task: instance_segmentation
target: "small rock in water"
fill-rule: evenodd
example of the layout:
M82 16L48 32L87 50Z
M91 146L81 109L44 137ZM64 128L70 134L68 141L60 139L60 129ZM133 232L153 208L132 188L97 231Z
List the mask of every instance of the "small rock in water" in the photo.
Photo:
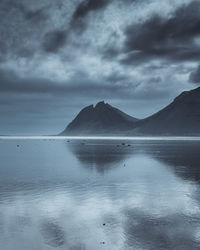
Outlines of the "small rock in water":
M104 226L107 224L103 223L103 227Z
M122 143L122 145L125 145L125 143Z
M19 145L16 146L19 147Z
M100 244L105 244L104 240L103 242L100 242Z

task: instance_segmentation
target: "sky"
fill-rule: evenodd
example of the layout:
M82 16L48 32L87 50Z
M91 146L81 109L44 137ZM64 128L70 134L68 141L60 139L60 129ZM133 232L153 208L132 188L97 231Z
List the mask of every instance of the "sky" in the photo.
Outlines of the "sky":
M168 104L183 91L192 89L200 86L200 0L162 0L31 0L0 0L0 134L21 135L52 135L60 133L83 107L103 100L108 103L137 118L144 118L156 112Z

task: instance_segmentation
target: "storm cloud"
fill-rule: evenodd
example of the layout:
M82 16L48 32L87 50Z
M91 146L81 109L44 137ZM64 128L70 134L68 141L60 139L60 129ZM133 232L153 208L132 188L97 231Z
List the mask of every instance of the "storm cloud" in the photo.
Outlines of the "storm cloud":
M63 47L66 41L67 36L66 31L67 30L61 31L63 30L55 30L57 31L48 32L45 36L43 44L43 47L46 52L57 52L59 48Z
M108 5L109 1L110 0L85 0L79 4L76 9L73 15L73 19L76 20L78 18L83 18L89 13L92 11L96 11L102 9L107 5Z
M200 34L200 5L198 1L194 1L188 5L184 5L177 9L171 16L167 17L163 17L157 14L152 16L143 23L132 24L126 27L124 34L125 34L125 39L123 51L126 55L122 62L129 64L134 63L138 63L156 58L169 60L174 61L195 61L200 59L200 45L198 41Z
M0 49L0 114L1 118L0 133L20 134L24 129L26 123L26 133L53 134L64 128L84 106L103 100L137 118L142 118L151 114L162 108L181 92L195 87L199 83L200 35L200 5L199 1L183 0L178 0L172 5L170 0L162 2L155 0L146 1L130 0L78 0L74 1L34 0L27 1L1 0L0 5L0 30L1 34Z

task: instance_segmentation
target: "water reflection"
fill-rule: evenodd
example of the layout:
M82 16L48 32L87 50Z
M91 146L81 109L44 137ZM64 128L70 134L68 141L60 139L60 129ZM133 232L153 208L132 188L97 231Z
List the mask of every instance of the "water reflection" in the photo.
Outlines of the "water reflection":
M176 173L178 175L185 179L187 179L193 181L200 182L200 156L199 152L200 144L199 142L193 142L195 141L191 142L175 142L158 144L154 144L151 148L147 148L147 153L149 153L155 158L162 161L166 164L172 167Z
M200 202L198 197L199 189L199 168L200 160L198 151L200 142L132 141L127 142L121 141L44 141L31 141L18 141L0 142L1 161L0 176L0 249L9 250L36 250L40 249L47 250L79 250L83 249L87 250L100 249L112 250L149 249L200 249ZM20 148L15 146L19 144Z
M70 151L74 154L84 167L91 169L95 168L99 172L103 172L118 166L126 165L126 159L134 156L140 154L148 155L153 158L162 162L166 165L171 166L177 174L183 178L198 182L200 181L200 153L199 155L200 141L156 141L131 141L126 142L116 141L108 141L105 145L105 142L100 140L89 141L81 141L75 141L67 144Z
M170 216L162 217L155 217L148 215L142 211L136 210L130 210L126 212L125 230L126 234L126 244L131 247L134 246L138 249L174 249L178 250L199 249L199 244L198 233L200 225L199 219L191 216L187 216L180 214L174 214Z
M106 144L104 140L94 140L90 141L84 140L85 141L79 140L75 140L77 141L71 141L70 143L66 143L69 149L77 158L84 167L91 169L95 168L98 172L102 173L118 166L124 162L126 158L130 157L133 153L134 152L134 148L130 144L119 141L114 142L109 140Z

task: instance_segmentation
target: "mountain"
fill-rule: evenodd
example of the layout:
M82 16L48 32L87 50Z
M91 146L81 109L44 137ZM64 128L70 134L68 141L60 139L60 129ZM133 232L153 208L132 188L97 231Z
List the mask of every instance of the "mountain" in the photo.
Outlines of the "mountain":
M124 134L136 127L138 119L132 117L123 112L116 108L102 101L96 104L96 106L91 105L84 108L80 112L76 117L67 127L60 135L97 135L101 134L102 135L107 134L111 135Z
M61 134L61 135L65 135L69 134L74 135L116 135L139 136L145 135L152 136L166 135L177 136L200 136L200 87L189 91L185 91L175 98L172 103L153 115L144 119L139 120L128 115L106 103L100 101L95 107L91 105L83 109Z
M191 136L200 135L200 87L190 91L186 91L180 94L179 96L175 98L173 102L163 109L155 114L145 119L139 121L137 125L138 125L136 129L134 129L132 133L138 135L172 135Z

